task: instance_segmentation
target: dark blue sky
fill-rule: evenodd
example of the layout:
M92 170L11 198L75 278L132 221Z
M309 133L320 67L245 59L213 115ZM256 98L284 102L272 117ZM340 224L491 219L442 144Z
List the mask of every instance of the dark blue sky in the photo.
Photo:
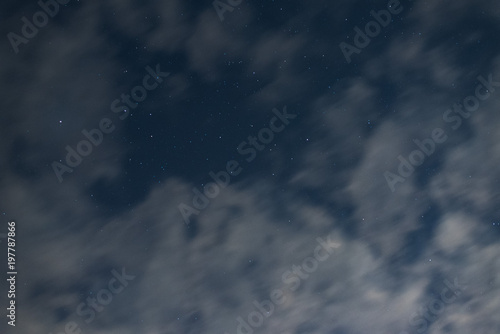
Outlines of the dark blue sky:
M498 333L500 225L500 145L500 48L498 44L500 5L494 1L253 1L239 0L201 1L110 1L94 3L71 0L5 2L0 10L3 41L0 45L1 98L0 187L0 250L6 268L8 222L16 222L16 327L8 324L7 312L0 323L1 333L84 333L109 334L231 333L350 334L375 333ZM4 311L11 299L4 279L0 296Z

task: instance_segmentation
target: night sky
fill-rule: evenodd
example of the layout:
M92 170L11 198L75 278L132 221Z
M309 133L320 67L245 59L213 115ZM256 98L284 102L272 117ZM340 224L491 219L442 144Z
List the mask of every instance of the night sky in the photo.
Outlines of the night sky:
M391 334L500 334L500 43L500 2L491 0L393 0L383 1L113 0L109 1L36 0L1 3L0 75L3 82L0 101L0 277L0 333L91 334ZM11 286L8 262L8 252L15 252L15 284ZM15 300L15 319L8 308Z

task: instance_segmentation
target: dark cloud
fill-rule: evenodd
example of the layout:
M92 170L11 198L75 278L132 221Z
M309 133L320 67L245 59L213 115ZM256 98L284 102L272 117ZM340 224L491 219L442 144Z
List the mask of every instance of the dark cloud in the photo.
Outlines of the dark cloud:
M238 333L239 325L261 333L419 333L498 333L498 235L500 231L498 179L500 87L493 84L487 91L491 94L455 131L442 115L476 91L480 76L500 82L500 52L497 41L500 6L492 1L401 1L402 11L348 63L339 46L342 42L354 43L356 26L363 28L372 18L369 11L386 9L387 2L241 2L221 20L211 3L172 1L164 3L127 1L96 3L69 1L16 53L6 35L10 32L22 35L23 15L30 20L41 7L35 2L3 5L0 76L4 79L0 125L1 244L5 256L7 222L16 221L16 327L1 322L2 333L60 333L76 324L82 333ZM441 128L448 138L392 191L384 175L387 170L398 176L399 155L407 159L418 147L414 141L430 138L435 128ZM234 159L243 169L231 178L186 225L178 204L193 202L194 188L202 191L211 180L210 173L221 171ZM67 145L77 151L85 130L97 129L105 117L116 127L59 182L52 163L66 164ZM143 101L131 102L122 114L111 111L112 102L143 84L147 66L170 73ZM270 125L273 109L284 110L297 116L268 143L259 142L259 132ZM104 296L113 278L122 270L135 278L107 304ZM255 135L256 158L249 162L236 148ZM336 247L325 261L317 260L318 237ZM100 303L92 321L77 308L94 297ZM267 313L260 310L278 289L284 300ZM443 309L425 317L425 309L442 303ZM442 290L456 284L453 302ZM7 296L8 287L4 280L1 296Z

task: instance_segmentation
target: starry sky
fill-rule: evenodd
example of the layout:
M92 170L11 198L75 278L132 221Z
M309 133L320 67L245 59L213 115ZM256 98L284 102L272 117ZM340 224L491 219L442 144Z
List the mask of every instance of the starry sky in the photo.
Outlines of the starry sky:
M108 1L46 0L1 3L0 71L3 87L0 93L0 257L6 278L8 221L16 223L16 327L7 324L8 288L5 278L0 282L1 333L186 334L278 333L283 334L334 334L499 333L500 287L500 168L500 3L492 0L276 1L112 0Z

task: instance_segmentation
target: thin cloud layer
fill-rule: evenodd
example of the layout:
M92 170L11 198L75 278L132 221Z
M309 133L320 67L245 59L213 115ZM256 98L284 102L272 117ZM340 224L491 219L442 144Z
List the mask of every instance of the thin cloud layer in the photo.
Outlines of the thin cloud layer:
M490 1L440 1L433 3L401 1L406 10L348 65L338 44L353 36L353 28L367 23L370 11L386 5L258 3L243 2L221 22L211 3L199 4L171 1L165 4L122 2L99 4L71 1L16 54L6 37L1 52L0 72L5 81L2 93L0 184L3 221L16 221L17 278L16 283L16 327L1 322L2 333L59 333L72 328L77 333L267 333L498 333L499 283L498 236L500 232L498 179L500 87L488 90L491 95L456 131L442 118L445 111L474 93L480 76L500 82L500 53L496 41L500 5ZM81 130L96 128L102 118L109 118L116 128L60 183L51 166L54 161L65 162L66 146L75 147L84 137ZM240 161L243 168L188 225L178 210L179 203L192 203L195 189L202 189L210 180L209 173L219 170L230 160ZM400 155L406 158L418 148L413 140L429 138L438 126L449 137L392 192L383 173L397 173ZM297 117L264 148L254 147L259 153L254 161L247 163L236 147L268 124L272 109L284 106ZM171 75L142 101L127 109L128 119L121 120L110 108L112 102L142 82L146 67L158 65ZM22 17L40 10L35 3L3 6L9 18L3 21L3 32L20 31ZM109 303L103 295L118 271L134 277L120 293L113 293ZM91 322L78 305L97 302ZM277 290L282 292L282 304L272 302Z

